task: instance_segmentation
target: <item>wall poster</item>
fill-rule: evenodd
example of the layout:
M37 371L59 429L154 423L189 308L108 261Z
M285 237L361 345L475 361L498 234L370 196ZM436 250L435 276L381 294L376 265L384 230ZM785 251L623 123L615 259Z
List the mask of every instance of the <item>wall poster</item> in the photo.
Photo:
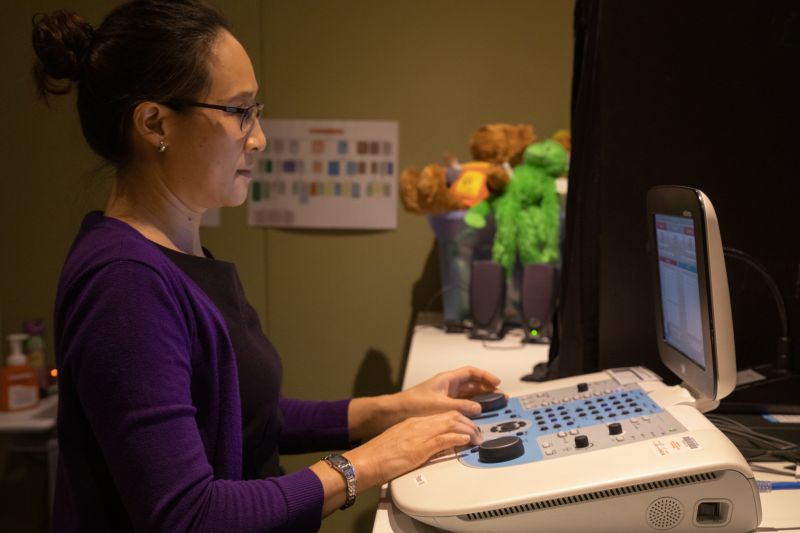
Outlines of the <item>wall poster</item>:
M320 120L291 119L263 119L262 124L267 140L267 147L259 156L248 199L248 223L254 226L288 228L362 229L395 229L397 225L397 192L398 124L392 121Z

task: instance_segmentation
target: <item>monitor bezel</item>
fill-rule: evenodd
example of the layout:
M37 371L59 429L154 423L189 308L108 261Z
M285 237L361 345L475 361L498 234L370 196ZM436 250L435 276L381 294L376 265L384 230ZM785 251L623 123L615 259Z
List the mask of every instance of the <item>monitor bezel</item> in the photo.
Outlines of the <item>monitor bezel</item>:
M647 196L648 233L652 258L651 267L655 301L657 339L659 354L663 363L685 383L698 397L717 401L730 393L735 385L735 358L729 296L723 249L716 214L710 201L700 190L682 186L660 186L649 189ZM655 219L657 214L677 217L692 220L694 228L703 341L704 368L666 341L664 333L659 264Z

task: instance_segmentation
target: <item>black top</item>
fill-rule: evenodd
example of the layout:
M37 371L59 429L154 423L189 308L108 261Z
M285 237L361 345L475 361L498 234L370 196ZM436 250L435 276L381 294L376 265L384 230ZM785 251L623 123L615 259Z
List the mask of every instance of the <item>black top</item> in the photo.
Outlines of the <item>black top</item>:
M160 249L189 277L199 286L216 306L225 320L236 357L240 390L243 431L243 479L253 479L279 475L278 438L282 428L282 418L278 403L280 388L282 380L282 367L278 352L264 335L256 312L246 299L236 268L233 263L215 260L209 251L203 247L205 258L182 253L159 245Z

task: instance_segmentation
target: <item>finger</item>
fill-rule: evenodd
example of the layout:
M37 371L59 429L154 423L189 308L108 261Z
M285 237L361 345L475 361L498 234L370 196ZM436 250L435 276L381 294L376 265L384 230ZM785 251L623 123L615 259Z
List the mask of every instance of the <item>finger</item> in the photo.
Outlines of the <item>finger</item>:
M453 432L440 434L427 441L428 450L426 450L429 457L444 450L456 447L465 446L471 442L471 436L465 433Z
M485 370L475 367L469 366L464 368L468 371L469 379L478 382L482 382L493 387L497 387L501 382L500 378L493 374Z
M442 428L449 428L458 423L474 426L475 424L471 419L456 410L449 410L445 412L415 419L419 425L421 431L434 433Z
M434 457L441 452L450 452L464 447L470 445L470 436L459 433L447 433L440 434L420 444L419 449L423 458L420 464Z
M452 432L460 433L469 435L469 443L473 445L480 444L483 440L483 436L481 431L479 427L473 424L459 423L454 426Z
M448 417L450 420L466 422L470 424L475 424L469 418L456 410L452 410L440 416Z
M438 432L445 430L448 432L456 432L470 435L470 441L474 444L479 444L482 440L482 434L478 426L471 420L458 412L454 411L445 415L446 419L445 423L439 423L433 428Z
M458 393L453 397L464 398L470 398L478 394L498 391L497 387L484 383L469 382L461 385L459 388Z
M477 402L466 399L461 400L453 400L451 408L455 410L468 417L472 417L480 415L482 410L481 405Z
M459 368L452 371L453 376L462 381L481 381L494 384L496 385L500 383L500 379L493 374L485 370L472 366L465 366L460 368Z
M469 366L460 368L453 372L451 379L451 392L454 388L457 392L452 395L462 397L470 394L474 395L480 392L486 392L493 391L499 385L501 381L497 376L479 368Z

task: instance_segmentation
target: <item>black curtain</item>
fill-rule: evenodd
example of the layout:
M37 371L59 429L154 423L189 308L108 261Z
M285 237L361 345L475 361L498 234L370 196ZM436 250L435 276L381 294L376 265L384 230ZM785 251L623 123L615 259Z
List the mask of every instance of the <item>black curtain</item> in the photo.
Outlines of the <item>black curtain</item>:
M642 364L667 377L669 373L659 362L656 346L652 286L646 252L645 193L650 186L658 184L688 185L704 190L716 207L724 245L741 250L760 260L774 276L788 307L794 369L800 367L800 144L800 3L793 1L577 0L575 11L575 55L572 110L573 151L569 179L563 273L549 375L555 378L617 366ZM727 261L739 368L774 360L780 323L768 289L755 270L743 263Z

